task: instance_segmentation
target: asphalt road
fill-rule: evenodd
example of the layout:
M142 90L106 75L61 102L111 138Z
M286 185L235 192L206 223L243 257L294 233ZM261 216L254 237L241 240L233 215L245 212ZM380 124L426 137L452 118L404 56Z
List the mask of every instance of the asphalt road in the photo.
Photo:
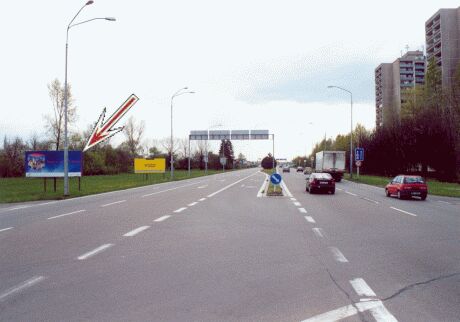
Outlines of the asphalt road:
M282 175L291 196L277 197L257 197L266 176L254 169L55 202L38 202L0 207L0 321L336 321L460 321L460 200L429 196L426 201L386 198L382 189L349 182L338 183L335 195L305 193L304 175L300 173L286 173Z

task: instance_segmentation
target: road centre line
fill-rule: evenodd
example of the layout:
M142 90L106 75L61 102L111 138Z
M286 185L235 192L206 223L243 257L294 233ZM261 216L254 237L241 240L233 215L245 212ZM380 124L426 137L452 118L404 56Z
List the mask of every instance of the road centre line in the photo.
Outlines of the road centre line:
M375 204L379 204L379 202L365 197L360 197L363 199L367 201L371 202Z
M0 302L7 298L9 296L19 292L36 284L42 281L46 277L40 276L35 276L23 282L16 286L11 288L5 292L1 294L0 295Z
M132 237L145 230L151 227L149 226L143 226L139 227L123 235L123 236L128 237Z
M417 215L410 212L399 209L394 207L390 207L390 208L403 213L416 217Z
M101 207L106 207L112 205L122 203L127 201L125 200L122 200L114 202L107 204L101 205Z
M174 211L174 213L179 213L187 209L187 207L182 207Z
M268 183L268 178L270 177L266 174L265 173L265 177L261 186L258 192L257 197L263 197L264 191L265 193L265 188ZM253 180L258 180L256 179L250 179Z
M23 206L20 206L12 208L7 209L6 211L11 211L15 210L24 209L32 207L31 205L27 205Z
M341 191L342 191L344 190L340 188L336 188L336 190Z
M154 222L161 222L169 218L170 217L172 216L170 215L166 215L161 217L160 217L154 220Z
M15 227L10 227L6 228L0 229L0 233L1 232L13 229Z
M296 206L300 207L301 205L301 203L296 201L297 202L293 202L295 206Z
M317 237L324 238L324 236L322 232L322 229L320 228L312 228L313 231Z
M349 281L351 285L357 294L360 296L375 297L376 295L375 293L362 278L356 278L354 279Z
M297 201L297 199L292 197L289 199L292 201Z
M207 187L209 185L205 185L197 187L197 189L202 189Z
M207 199L206 198L203 198L199 199L199 201L203 201Z
M449 202L444 201L440 200L437 201L440 203L451 205L451 203Z
M348 191L345 191L345 193L346 193L353 196L357 196L357 194L352 193Z
M57 203L57 201L50 201L52 202L47 202L38 204L37 206L41 206L46 205Z
M195 185L199 183L201 183L201 181L198 182L189 184L176 187L160 191L147 194L142 196L143 197L145 197L162 193L178 189L186 187L193 185Z
M209 198L210 198L216 195L221 192L226 190L231 187L246 179L255 175L259 173L257 172L255 173L254 173L235 182L226 186L223 188L207 196Z
M291 193L286 184L283 180L280 185L285 193L286 191L286 195L289 197L293 197L292 193Z
M298 208L298 210L302 213L307 213L307 211L303 208Z
M72 215L78 213L84 212L87 210L79 210L77 211L76 211L68 213L55 216L47 218L48 220L53 219L54 219L66 216Z
M115 244L105 244L103 245L102 245L93 250L86 253L76 258L79 260L84 260L93 256L113 246Z
M341 253L339 249L335 247L329 247L330 250L334 256L335 260L338 260L336 261L344 263L348 262L348 261L345 256Z
M304 217L308 222L312 223L316 223L316 221L310 216L306 216Z
M377 322L397 322L397 319L387 310L382 301L378 300L369 300L371 301L360 302L341 307L337 309L324 313L302 321L303 322L313 322L338 321L357 314L361 312L369 311Z
M190 207L193 206L199 203L197 202L193 202L187 205Z

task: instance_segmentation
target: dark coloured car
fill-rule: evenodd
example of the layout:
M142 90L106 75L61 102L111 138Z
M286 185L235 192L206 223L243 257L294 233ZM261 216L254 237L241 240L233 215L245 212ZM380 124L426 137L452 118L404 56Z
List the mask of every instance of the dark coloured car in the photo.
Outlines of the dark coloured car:
M284 166L282 170L282 172L290 172L290 167L288 166Z
M299 166L299 168L298 166L296 172L303 172L304 171L303 167Z
M306 191L308 191L311 195L315 192L321 192L319 191L327 192L333 194L335 193L335 181L330 174L326 173L313 173L307 178L306 187Z
M425 200L428 194L428 187L425 181L421 176L408 175L397 175L385 188L385 192L387 197L395 195L400 199L404 199L408 198L417 197L421 198L421 200Z

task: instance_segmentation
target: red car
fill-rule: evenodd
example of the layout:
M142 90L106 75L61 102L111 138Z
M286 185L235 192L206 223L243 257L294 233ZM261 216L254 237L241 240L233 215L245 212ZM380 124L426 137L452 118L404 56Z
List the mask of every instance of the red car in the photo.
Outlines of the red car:
M423 178L419 176L409 175L397 175L385 188L386 197L390 197L392 195L397 195L398 199L402 199L414 197L419 197L423 200L425 200L427 196L428 192L428 187Z

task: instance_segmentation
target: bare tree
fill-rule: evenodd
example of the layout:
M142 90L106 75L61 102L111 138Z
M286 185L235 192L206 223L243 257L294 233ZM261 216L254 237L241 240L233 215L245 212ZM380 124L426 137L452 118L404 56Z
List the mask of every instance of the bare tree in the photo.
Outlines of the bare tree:
M143 147L142 149L141 143L145 128L145 121L141 121L137 123L133 117L131 116L128 120L124 128L123 133L125 134L126 140L124 143L126 146L129 152L133 157L137 156L142 153Z
M64 132L65 110L65 99L64 95L65 90L63 86L57 78L48 85L49 96L52 102L53 108L53 114L48 114L44 116L46 123L45 127L56 150L60 149L62 142L62 137ZM68 83L67 88L67 107L68 125L72 124L77 120L76 108L72 94L70 85Z

